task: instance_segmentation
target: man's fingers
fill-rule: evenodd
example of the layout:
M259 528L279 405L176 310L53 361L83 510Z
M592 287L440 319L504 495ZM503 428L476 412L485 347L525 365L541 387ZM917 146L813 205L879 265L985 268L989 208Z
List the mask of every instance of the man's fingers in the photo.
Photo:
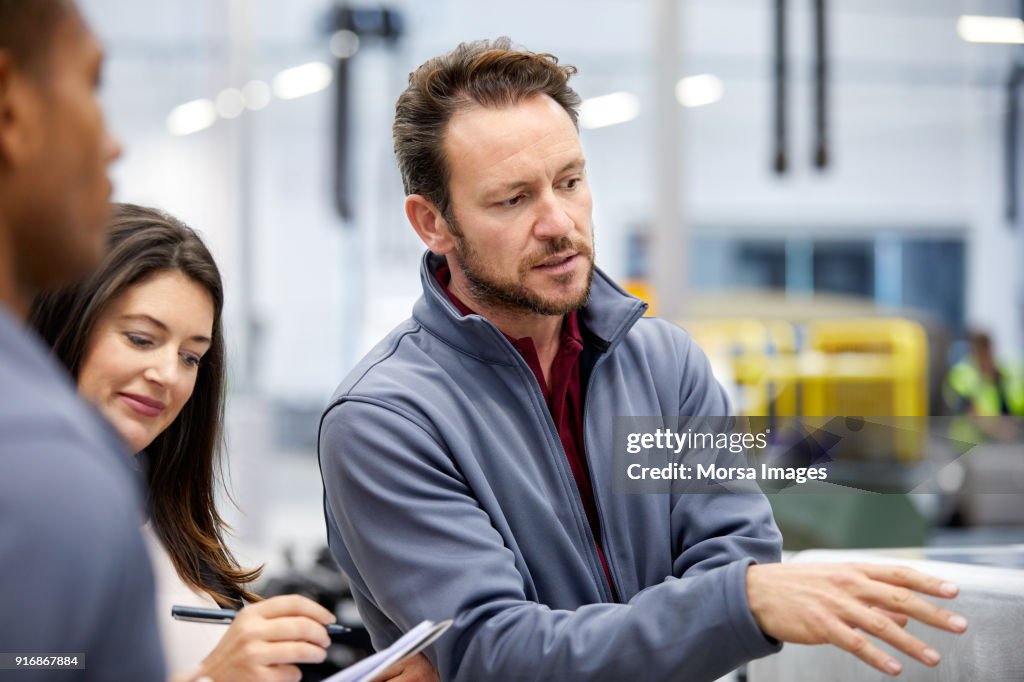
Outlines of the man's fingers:
M374 682L440 682L432 663L421 653L413 657L404 659L393 665L378 677L374 678Z
M830 643L853 654L869 665L889 675L898 675L902 669L902 665L896 660L872 644L866 635L853 629L838 619L829 619L827 627L826 636Z
M948 597L957 594L957 588L953 584L902 566L859 564L855 566L870 579L863 582L859 581L856 589L850 590L854 595L875 606L888 611L905 614L914 619L934 627L957 633L963 632L967 626L966 620L961 616L921 598L916 592L942 597Z
M905 628L909 621L909 617L905 614L889 610L874 606L870 607L876 610L886 616L900 627Z
M897 649L929 666L935 666L940 660L939 653L897 625L883 613L876 609L868 608L854 601L844 603L845 614L843 619L849 625L886 642Z
M958 586L953 583L915 570L905 566L862 563L855 566L871 579L883 582L941 598L953 598L960 592Z
M397 678L404 672L404 661L400 661L390 667L373 679L373 682L388 682Z
M966 628L966 619L950 611L928 601L916 595L907 588L890 586L883 583L873 583L864 594L858 595L865 601L872 605L890 611L901 613L930 626L957 633L963 632Z

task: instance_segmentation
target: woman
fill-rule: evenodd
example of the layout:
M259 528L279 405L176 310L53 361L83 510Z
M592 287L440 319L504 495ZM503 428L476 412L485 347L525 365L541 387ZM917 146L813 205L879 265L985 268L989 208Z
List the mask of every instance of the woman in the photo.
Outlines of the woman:
M80 394L93 403L116 429L131 452L137 452L146 475L150 518L143 528L151 549L157 585L159 617L168 666L172 671L199 668L216 682L251 679L300 679L296 663L323 661L330 641L323 624L335 621L332 613L305 597L290 594L262 601L247 588L261 570L240 567L225 543L226 525L215 507L215 494L220 475L225 375L225 351L221 322L223 293L219 271L204 243L188 226L154 209L116 204L110 227L107 255L98 270L83 283L40 297L29 318L76 380ZM178 622L170 618L170 604L243 609L230 627ZM425 658L420 656L392 673L405 682L437 679Z

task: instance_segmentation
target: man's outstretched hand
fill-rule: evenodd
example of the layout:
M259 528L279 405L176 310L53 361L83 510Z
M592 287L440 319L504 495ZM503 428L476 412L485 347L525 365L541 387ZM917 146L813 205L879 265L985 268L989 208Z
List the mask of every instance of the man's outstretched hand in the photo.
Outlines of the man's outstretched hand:
M852 563L848 564L766 564L749 566L747 576L747 596L753 616L764 633L778 640L803 644L833 644L852 653L870 665L890 675L898 675L902 667L899 662L873 644L868 635L872 635L927 665L934 666L940 661L939 653L902 629L909 617L934 627L956 633L966 631L967 623L964 618L925 600L919 594L945 598L955 597L959 590L956 585L903 566Z

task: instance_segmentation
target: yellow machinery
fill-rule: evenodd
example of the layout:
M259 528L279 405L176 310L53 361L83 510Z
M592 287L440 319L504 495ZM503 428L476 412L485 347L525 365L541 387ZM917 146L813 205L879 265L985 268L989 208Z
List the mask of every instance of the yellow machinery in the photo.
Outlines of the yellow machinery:
M642 300L647 303L649 307L645 315L654 317L657 313L657 308L655 296L653 288L647 280L643 278L632 278L623 282L622 286L626 292Z
M797 345L795 328L790 323L779 320L760 320L753 318L692 321L684 327L717 365L727 361L738 393L737 411L746 416L796 415L796 387L790 377L779 377L779 370L791 364L796 355Z
M788 429L789 418L794 418L796 427L816 425L813 417L863 417L881 424L891 417L924 417L927 413L927 339L922 326L908 319L873 317L806 320L798 326L787 321L746 318L702 319L683 325L719 367L724 364L736 387L737 412L746 416L768 416L782 432ZM923 543L929 526L906 494L838 494L834 490L820 493L768 495L788 550L822 547L908 546ZM895 428L874 430L869 436L839 443L831 454L846 459L888 461L895 467L890 473L921 460L928 437L922 420L912 420L919 428L902 428L907 422L896 420Z
M874 317L810 320L799 328L783 320L763 320L752 318L702 319L683 325L716 363L727 362L737 389L737 411L746 416L799 417L851 416L876 417L924 417L927 413L927 338L920 324L907 319ZM893 442L895 458L905 461L918 459L924 433L906 432Z
M808 324L805 345L807 362L801 374L805 415L873 415L903 417L925 416L927 412L927 338L921 326L913 321L897 318L872 318L815 321Z

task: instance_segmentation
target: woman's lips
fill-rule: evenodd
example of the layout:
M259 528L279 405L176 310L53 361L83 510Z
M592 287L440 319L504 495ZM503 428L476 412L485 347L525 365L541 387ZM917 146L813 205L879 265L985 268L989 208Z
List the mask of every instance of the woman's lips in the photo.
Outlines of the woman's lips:
M118 396L126 405L136 412L144 416L151 417L156 417L164 410L165 406L162 402L140 395L124 393L119 393Z

